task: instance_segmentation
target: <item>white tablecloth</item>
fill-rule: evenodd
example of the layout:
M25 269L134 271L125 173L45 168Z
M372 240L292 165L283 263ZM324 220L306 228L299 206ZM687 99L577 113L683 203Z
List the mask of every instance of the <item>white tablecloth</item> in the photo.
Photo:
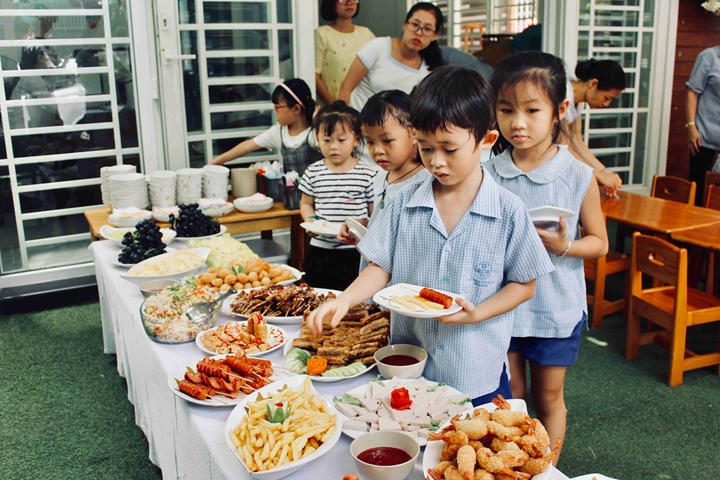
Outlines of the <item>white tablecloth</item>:
M207 407L191 404L175 396L166 385L169 375L197 362L205 356L194 343L175 345L158 344L148 338L141 324L139 310L143 297L137 287L119 276L124 270L109 263L107 258L118 253L118 247L107 241L98 241L91 244L90 249L94 256L101 307L105 354L117 354L118 373L127 380L128 398L135 408L137 425L142 429L148 439L150 460L163 470L163 478L204 479L252 479L226 444L224 433L225 422L231 411L231 407ZM326 455L304 467L289 478L307 479L340 480L344 474L355 471L349 448L351 439L343 434L335 447ZM374 369L360 377L336 383L315 383L315 387L324 397L331 397L365 384L378 373ZM422 454L410 479L423 479ZM282 362L282 349L264 357L275 362ZM552 480L568 480L565 475L553 468ZM300 328L296 325L283 325L290 335ZM221 315L219 322L229 320Z

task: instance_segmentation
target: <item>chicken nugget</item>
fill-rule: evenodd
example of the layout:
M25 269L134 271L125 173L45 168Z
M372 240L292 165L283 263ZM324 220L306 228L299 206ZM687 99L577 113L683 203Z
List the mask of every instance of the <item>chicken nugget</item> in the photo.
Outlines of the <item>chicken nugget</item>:
M223 285L224 283L223 279L221 278L216 278L212 280L211 283L213 287L219 287Z
M219 291L221 292L225 292L229 290L230 290L231 286L228 284L224 284L220 286Z
M224 280L225 284L230 285L234 285L238 280L236 275L232 274L228 275L224 278Z
M248 275L249 282L254 282L258 281L259 278L257 273L253 271L252 273L251 271Z
M289 270L286 270L285 272L280 275L271 278L271 282L275 284L285 281L289 280L293 280L294 278L292 274Z
M239 273L241 274L237 275L237 281L244 284L245 282L246 284L249 280L248 275L245 273Z
M258 274L259 280L263 280L265 278L269 278L267 272L263 270L264 271L260 271L259 276Z
M262 285L260 281L255 281L251 283L252 288L254 288L261 287Z
M269 277L264 277L260 282L262 286L267 286L271 285L271 281Z
M217 273L217 275L218 277L223 279L232 273L230 269L226 268L221 268Z
M253 288L253 287L252 283L248 282L246 282L243 287L244 289L248 289Z
M239 283L234 283L236 284L232 287L236 290L243 290L241 289L245 288L244 283L243 283L237 282Z

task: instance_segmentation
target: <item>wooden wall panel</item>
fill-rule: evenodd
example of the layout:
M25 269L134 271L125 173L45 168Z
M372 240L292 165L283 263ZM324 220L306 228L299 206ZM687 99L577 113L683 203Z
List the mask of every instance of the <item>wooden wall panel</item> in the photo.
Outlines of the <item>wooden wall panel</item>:
M688 79L695 61L697 54L703 50L720 44L720 17L714 16L700 7L700 2L696 0L680 0L675 57L675 65L673 75L673 87L670 124L668 135L669 140L667 158L666 174L687 178L689 169L689 158L684 125L685 121L685 83Z

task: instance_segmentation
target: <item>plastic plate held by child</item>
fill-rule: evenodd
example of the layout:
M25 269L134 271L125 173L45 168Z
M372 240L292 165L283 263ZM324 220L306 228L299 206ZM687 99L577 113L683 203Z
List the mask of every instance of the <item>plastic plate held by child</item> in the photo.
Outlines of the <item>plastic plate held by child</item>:
M559 225L558 224L560 217L572 217L576 214L570 210L553 206L542 206L534 208L528 210L532 221L535 226L539 228L548 228Z
M362 239L367 231L366 227L356 220L351 218L349 218L345 220L346 225L347 224L350 235L358 242Z
M433 289L429 295L421 294L422 290L429 290L419 286L404 283L400 283L386 288L377 293L373 297L373 301L382 307L406 316L418 318L434 318L454 314L463 309L456 303L455 299L464 297L458 294Z
M342 223L331 223L324 220L317 220L313 222L304 222L299 225L309 232L319 236L328 237L336 237L340 232L341 227Z

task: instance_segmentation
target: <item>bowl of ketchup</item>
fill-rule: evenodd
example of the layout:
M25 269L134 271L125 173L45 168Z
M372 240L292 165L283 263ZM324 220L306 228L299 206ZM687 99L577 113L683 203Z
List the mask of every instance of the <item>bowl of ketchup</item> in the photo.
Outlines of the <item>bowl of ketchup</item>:
M374 432L362 435L354 440L350 446L350 450L360 477L369 480L401 480L407 478L412 472L420 452L420 448L416 440L401 432Z
M420 347L408 344L397 344L384 347L377 350L374 356L379 372L384 378L389 379L396 377L406 379L411 379L420 377L424 370L428 355L426 351Z

